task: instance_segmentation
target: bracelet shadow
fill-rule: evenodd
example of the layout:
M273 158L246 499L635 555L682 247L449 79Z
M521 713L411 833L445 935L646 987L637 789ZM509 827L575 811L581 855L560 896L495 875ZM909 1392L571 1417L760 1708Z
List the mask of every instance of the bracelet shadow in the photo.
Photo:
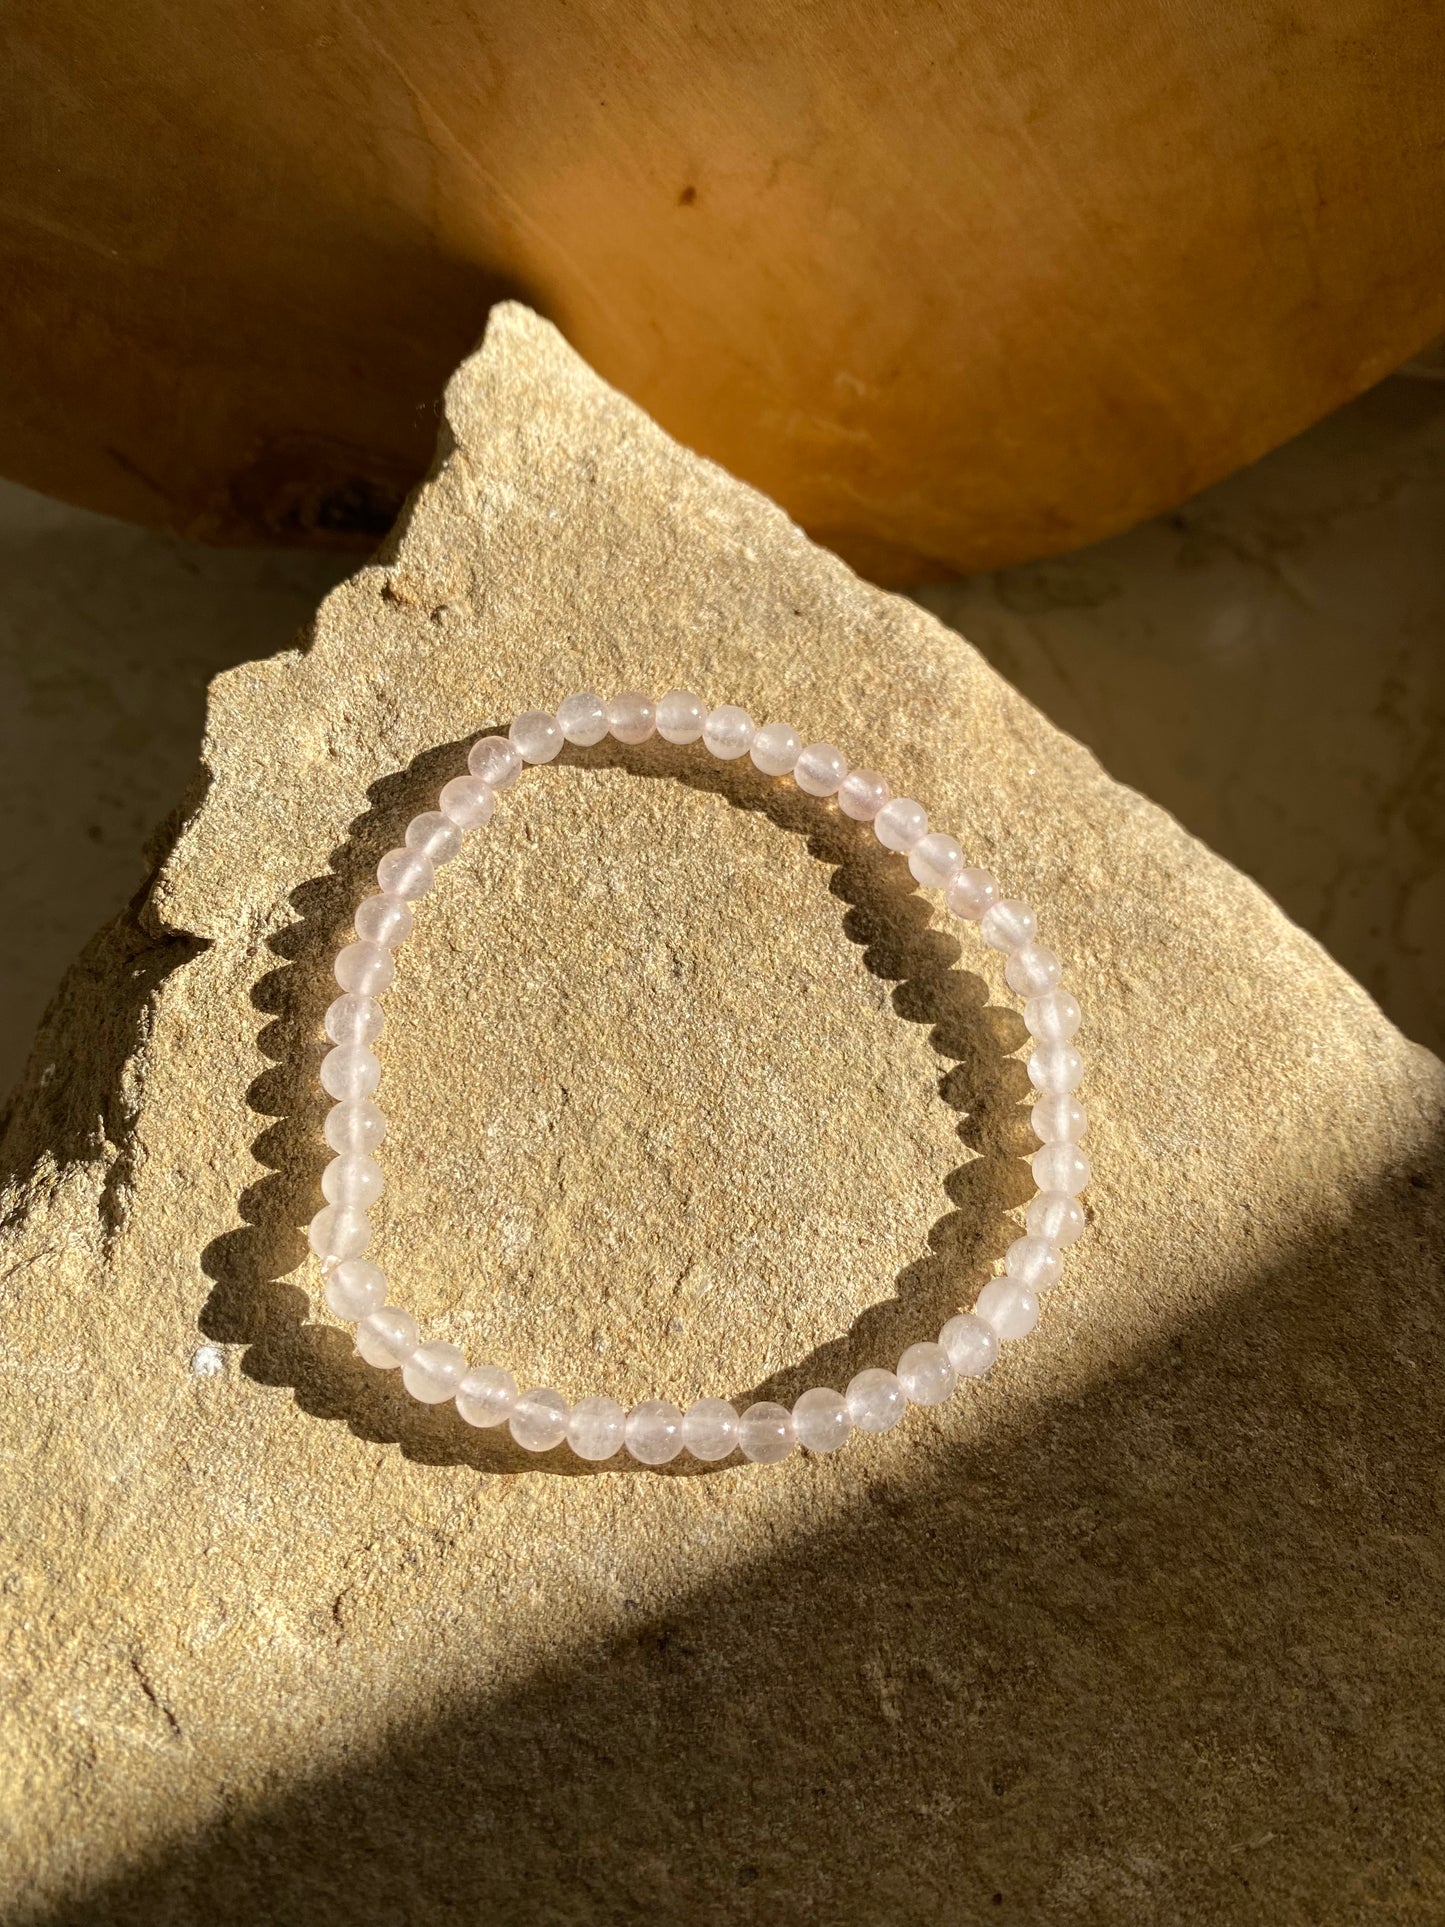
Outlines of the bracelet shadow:
M311 1299L289 1277L309 1257L305 1226L319 1205L327 1100L318 1083L325 1009L336 993L329 965L381 855L401 840L407 822L464 765L471 737L426 751L405 768L377 781L326 872L299 885L290 898L297 920L266 941L278 964L258 979L251 1000L263 1019L257 1044L270 1063L245 1093L248 1107L263 1123L251 1150L265 1174L238 1198L240 1224L208 1242L201 1259L212 1286L198 1322L207 1339L245 1347L241 1370L258 1382L288 1388L309 1415L343 1423L362 1441L396 1445L413 1460L503 1475L540 1471L560 1476L708 1476L737 1462L707 1465L683 1456L666 1467L648 1468L625 1457L588 1465L563 1446L543 1455L521 1451L504 1428L469 1428L451 1406L421 1406L404 1391L399 1374L367 1367L344 1332L313 1320ZM835 807L756 771L750 761L728 764L655 740L635 748L608 741L590 750L565 749L559 767L617 768L642 779L679 782L765 816L831 870L828 889L843 905L843 928L870 973L889 985L892 1010L904 1022L925 1026L939 1061L939 1099L958 1116L957 1137L970 1154L948 1173L943 1187L949 1206L930 1227L925 1251L896 1275L890 1296L866 1308L841 1335L734 1396L739 1408L760 1398L789 1404L811 1383L845 1384L853 1373L933 1334L952 1311L969 1304L1018 1227L1008 1216L1031 1196L1028 1078L1016 1051L1026 1036L1019 1014L990 1003L983 979L959 965L960 944L932 926L930 911L904 864Z

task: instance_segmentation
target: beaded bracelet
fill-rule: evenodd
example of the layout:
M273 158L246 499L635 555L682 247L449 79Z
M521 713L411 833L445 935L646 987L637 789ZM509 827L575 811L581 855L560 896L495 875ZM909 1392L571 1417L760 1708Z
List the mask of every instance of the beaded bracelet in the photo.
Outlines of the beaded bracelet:
M324 1133L335 1156L321 1177L326 1204L309 1226L331 1311L356 1325L356 1349L370 1366L399 1370L408 1393L425 1404L454 1401L462 1420L478 1428L506 1424L519 1447L542 1453L566 1442L582 1460L604 1461L623 1449L649 1467L668 1463L685 1449L699 1460L721 1461L738 1448L752 1462L780 1462L798 1445L821 1455L842 1446L852 1430L883 1433L899 1421L907 1404L938 1405L965 1379L987 1373L1002 1341L1021 1339L1038 1323L1040 1296L1061 1278L1062 1252L1085 1228L1078 1195L1089 1183L1089 1161L1079 1146L1088 1119L1075 1094L1084 1065L1072 1042L1081 1021L1078 1002L1060 986L1060 959L1036 941L1035 913L1018 899L1005 899L988 871L966 865L958 842L929 828L924 809L868 768L851 769L838 748L822 742L805 745L786 723L757 727L744 709L729 704L711 710L692 692L674 691L655 703L643 694L570 696L554 712L534 711L517 716L506 736L484 735L470 749L469 774L446 783L437 810L418 814L378 866L379 893L364 898L354 917L355 938L338 953L334 973L343 993L326 1012L325 1031L334 1046L321 1061L320 1083L334 1101ZM1023 1019L1036 1044L1026 1067L1039 1096L1030 1117L1041 1146L1031 1161L1038 1192L1027 1209L1027 1234L1009 1246L1002 1274L982 1287L972 1311L950 1317L934 1342L912 1343L893 1370L865 1369L844 1390L807 1389L791 1408L764 1400L740 1413L723 1398L701 1398L686 1407L652 1398L627 1409L606 1395L571 1403L548 1386L520 1391L511 1373L494 1364L470 1365L458 1346L421 1340L415 1318L388 1302L383 1269L365 1256L372 1235L366 1209L381 1193L384 1177L373 1155L386 1134L386 1120L373 1099L382 1071L372 1047L384 1023L379 1000L395 978L394 948L413 930L412 904L431 889L438 866L457 856L464 832L490 822L498 793L514 784L523 766L553 761L564 745L595 746L607 736L637 745L656 733L673 745L701 743L723 762L749 755L760 773L784 779L872 828L884 848L904 855L918 884L941 891L953 917L978 924L984 943L1006 955L1005 980L1025 1002Z

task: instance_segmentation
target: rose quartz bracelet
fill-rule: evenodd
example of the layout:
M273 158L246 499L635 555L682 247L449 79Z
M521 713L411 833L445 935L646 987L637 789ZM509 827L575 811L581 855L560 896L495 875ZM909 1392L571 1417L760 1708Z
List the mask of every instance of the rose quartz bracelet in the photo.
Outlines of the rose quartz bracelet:
M642 694L570 696L554 712L525 712L502 736L483 736L469 752L470 773L443 786L439 810L419 814L377 868L379 891L359 904L354 939L338 953L334 973L343 993L326 1012L325 1029L334 1046L323 1059L319 1080L335 1102L324 1131L335 1156L322 1175L325 1205L309 1226L331 1311L356 1325L356 1347L368 1365L399 1370L408 1393L425 1404L453 1401L464 1422L481 1427L507 1424L518 1446L540 1453L566 1442L581 1459L603 1462L623 1450L645 1465L662 1465L686 1450L702 1461L720 1461L736 1450L755 1462L779 1462L799 1446L820 1454L838 1449L853 1431L886 1432L910 1404L939 1405L963 1379L987 1373L1002 1342L1023 1338L1038 1321L1040 1296L1061 1278L1061 1249L1078 1239L1086 1222L1078 1198L1091 1172L1079 1144L1088 1120L1075 1095L1084 1067L1072 1041L1080 1024L1079 1004L1060 984L1061 961L1037 941L1035 913L1021 901L1002 897L991 874L966 864L957 841L933 830L918 802L893 795L882 775L853 768L831 743L804 744L786 723L757 726L745 710L728 704L711 710L692 692L676 691L655 702ZM918 884L941 891L953 916L978 925L984 943L1006 955L1006 982L1024 1000L1024 1021L1036 1044L1026 1067L1039 1096L1030 1116L1041 1146L1031 1163L1039 1191L1027 1209L1027 1234L1009 1246L1002 1275L983 1286L973 1310L950 1317L934 1342L912 1343L892 1370L864 1369L841 1391L819 1387L803 1392L792 1408L761 1401L741 1412L720 1398L700 1398L685 1409L657 1398L627 1408L606 1395L571 1402L551 1387L520 1390L510 1372L494 1364L471 1364L452 1343L422 1342L414 1317L388 1302L385 1272L365 1255L372 1235L366 1210L384 1188L375 1153L388 1127L374 1099L382 1068L372 1048L383 1026L380 999L394 980L394 949L413 930L413 904L431 889L438 867L458 855L464 832L484 826L524 765L549 763L566 743L591 747L607 736L637 745L656 733L672 744L701 743L718 760L752 759L758 770L819 799L833 797L845 816L870 824L882 846L905 857Z

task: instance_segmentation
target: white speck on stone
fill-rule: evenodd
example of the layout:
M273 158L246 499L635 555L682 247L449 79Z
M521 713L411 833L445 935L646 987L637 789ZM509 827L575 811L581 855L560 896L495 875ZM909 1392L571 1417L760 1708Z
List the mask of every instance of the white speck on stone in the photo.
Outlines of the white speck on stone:
M225 1367L224 1353L219 1346L207 1344L199 1347L192 1356L190 1363L190 1369L193 1375L200 1378L210 1378L223 1374Z

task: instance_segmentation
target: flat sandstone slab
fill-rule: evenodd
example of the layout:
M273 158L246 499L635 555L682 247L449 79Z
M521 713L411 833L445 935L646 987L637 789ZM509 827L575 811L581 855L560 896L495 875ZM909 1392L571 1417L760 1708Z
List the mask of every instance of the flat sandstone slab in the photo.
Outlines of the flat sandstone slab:
M6 1918L19 1922L859 1922L1430 1921L1445 1907L1442 1805L1442 1074L1262 892L1105 774L924 612L862 584L757 496L672 444L525 310L505 307L449 390L449 445L391 554L327 598L306 648L218 679L200 783L142 908L96 941L63 988L9 1119L3 1248ZM487 727L571 690L681 685L797 725L879 765L1039 911L1085 1006L1093 1221L1038 1329L986 1381L833 1458L662 1474L524 1456L363 1366L320 1304L303 1237L324 1156L316 1075L331 957L374 863ZM376 1249L431 1330L568 1393L782 1395L883 1362L971 1299L1012 1235L1027 1185L1022 1025L993 960L854 825L749 771L660 745L576 752L524 780L425 903L388 1006L382 1098L393 1121Z

